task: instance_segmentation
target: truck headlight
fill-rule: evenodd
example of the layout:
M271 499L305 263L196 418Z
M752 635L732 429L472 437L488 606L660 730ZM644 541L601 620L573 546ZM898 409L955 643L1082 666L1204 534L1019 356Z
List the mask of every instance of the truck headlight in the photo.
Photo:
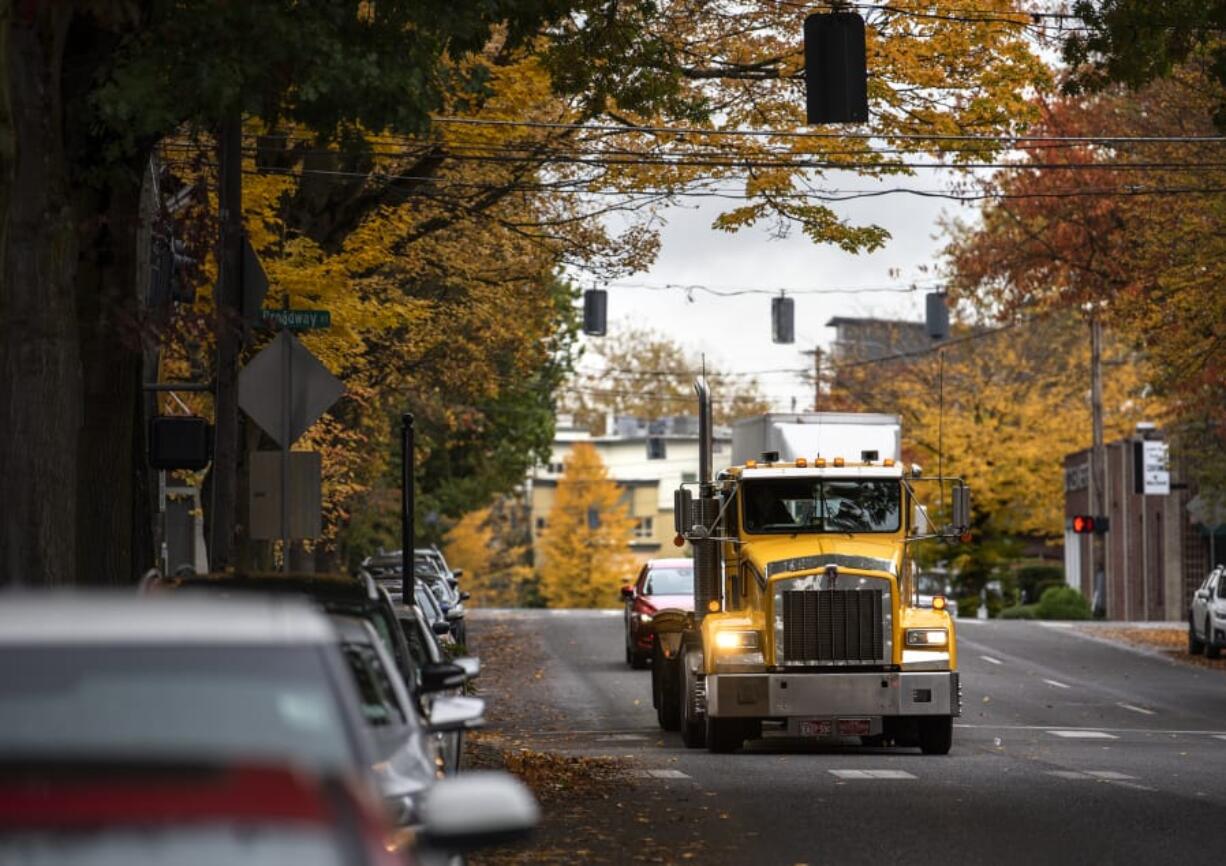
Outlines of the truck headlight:
M755 651L760 649L760 639L757 631L739 630L725 630L716 632L715 637L716 649L722 651Z
M948 644L948 634L946 629L942 628L906 629L904 640L906 646L910 648L936 648L944 649Z

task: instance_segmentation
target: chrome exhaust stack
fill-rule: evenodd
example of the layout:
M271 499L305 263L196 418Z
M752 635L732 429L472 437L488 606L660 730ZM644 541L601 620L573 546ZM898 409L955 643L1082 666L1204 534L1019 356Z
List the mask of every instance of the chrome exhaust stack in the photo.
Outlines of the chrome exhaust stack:
M723 568L721 542L710 539L721 535L717 524L720 507L713 478L712 464L713 454L713 427L711 394L705 378L697 378L693 384L698 397L699 437L699 497L694 501L693 514L694 525L687 535L692 544L694 555L694 620L699 623L706 614L712 601L719 602Z

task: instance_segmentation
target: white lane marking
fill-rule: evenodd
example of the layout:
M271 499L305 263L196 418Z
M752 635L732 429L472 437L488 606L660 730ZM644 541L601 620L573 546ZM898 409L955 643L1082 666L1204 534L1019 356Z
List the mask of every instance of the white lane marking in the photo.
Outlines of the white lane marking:
M1148 709L1123 702L1119 702L1116 706L1135 712L1146 715L1155 715L1155 711Z
M828 772L840 779L909 779L913 780L918 778L907 771L897 770L866 770L851 769L847 770L829 770Z
M603 742L641 741L647 739L646 736L635 734L614 734L610 736L600 737L598 741Z
M1070 686L1061 682L1051 679L1042 679L1043 682L1057 688L1063 689L1067 689L1071 688Z
M1047 774L1055 777L1072 780L1084 779L1088 778L1085 774L1075 771L1048 771Z
M1070 629L1074 626L1070 623L1058 622L1040 621L1039 625L1046 628Z
M989 656L985 655L981 655L980 658L989 663L996 665L1002 665L1003 663L999 660Z
M1112 781L1135 780L1136 777L1115 771L1087 770L1086 775L1099 779Z
M1225 740L1226 740L1226 734L1213 734L1212 736L1218 739Z
M1061 738L1078 739L1119 739L1115 735L1097 730L1073 729L1062 729L1060 730L1047 730L1047 733Z
M1157 729L1106 727L1097 727L1083 730L1107 731L1116 733L1154 735L1207 735L1226 739L1226 733L1219 730L1193 729ZM1050 731L1049 726L1039 725L1015 725L956 723L955 728L997 730L1040 731ZM1066 726L1060 730L1078 730L1078 728Z
M1133 789L1149 792L1156 792L1155 788L1128 781L1118 781L1110 780L1114 784L1115 784Z
M689 775L679 770L671 769L648 769L634 771L632 775L642 778L665 779L691 779Z

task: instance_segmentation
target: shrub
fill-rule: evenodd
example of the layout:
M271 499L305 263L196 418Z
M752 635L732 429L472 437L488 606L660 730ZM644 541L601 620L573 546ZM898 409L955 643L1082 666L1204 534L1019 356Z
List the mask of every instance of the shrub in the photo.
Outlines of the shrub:
M987 614L989 618L996 618L1000 616L1004 606L1004 601L1000 593L988 591L986 601Z
M1016 573L1017 586L1021 590L1023 603L1035 603L1041 598L1044 591L1051 586L1060 586L1065 584L1064 571L1061 566L1053 565L1037 564L1024 566L1018 569Z
M1000 614L1000 618L1009 620L1018 619L1023 619L1030 620L1037 619L1037 604L1030 604L1028 605L1017 605L1003 609Z
M1052 620L1084 620L1090 618L1090 607L1086 600L1077 589L1067 586L1055 586L1046 589L1041 597L1036 610L1038 618Z
M958 610L958 618L963 618L972 619L976 617L980 604L980 599L978 595L968 595L957 598Z

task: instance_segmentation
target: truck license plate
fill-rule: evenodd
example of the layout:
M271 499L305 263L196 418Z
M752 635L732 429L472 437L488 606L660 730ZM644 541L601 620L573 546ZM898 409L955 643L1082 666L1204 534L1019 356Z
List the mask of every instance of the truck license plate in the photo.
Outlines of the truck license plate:
M817 719L813 720L802 720L799 724L799 734L803 737L827 737L831 735L832 726L830 720L826 719Z
M870 719L840 719L838 722L838 731L840 736L867 736L870 732Z

